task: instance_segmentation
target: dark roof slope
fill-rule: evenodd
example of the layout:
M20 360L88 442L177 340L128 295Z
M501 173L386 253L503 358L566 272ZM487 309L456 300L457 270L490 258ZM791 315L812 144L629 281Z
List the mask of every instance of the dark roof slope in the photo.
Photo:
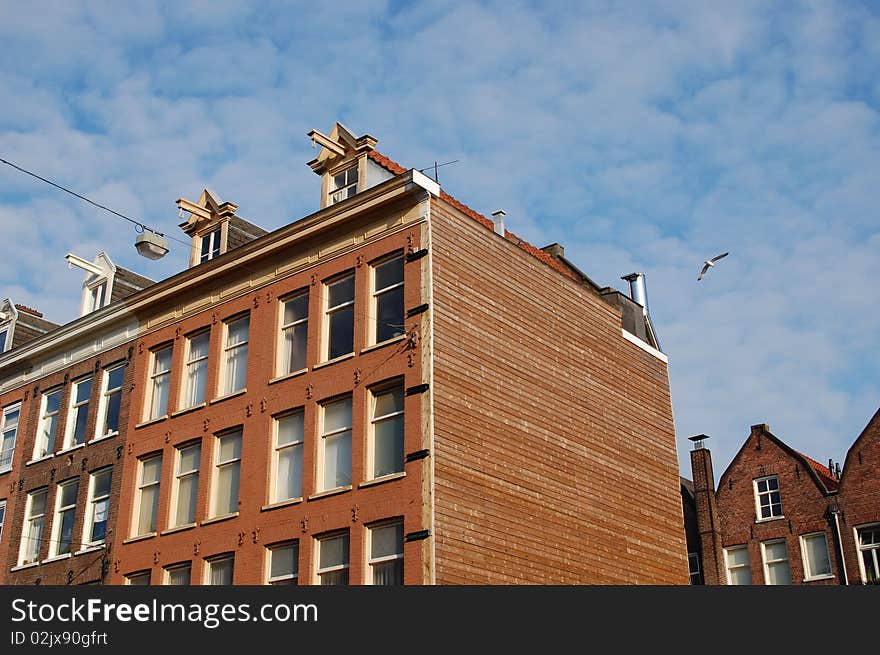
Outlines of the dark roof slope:
M117 265L110 302L116 302L154 284L155 281Z

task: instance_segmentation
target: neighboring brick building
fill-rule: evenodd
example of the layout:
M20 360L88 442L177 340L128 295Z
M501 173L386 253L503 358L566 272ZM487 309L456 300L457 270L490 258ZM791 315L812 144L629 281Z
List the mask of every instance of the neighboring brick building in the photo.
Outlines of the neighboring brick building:
M852 584L877 580L880 541L880 421L877 414L847 454L842 476L839 466L825 466L791 448L770 432L766 423L752 426L749 436L720 479L716 490L712 474L711 452L704 446L705 435L694 436L695 447L691 454L697 522L706 584Z
M206 190L197 201L177 200L188 220L180 226L194 240L189 269L115 303L113 316L135 323L128 372L132 391L121 468L114 536L107 549L106 582L117 584L398 584L686 584L688 573L666 358L660 351L641 305L611 288L600 288L569 263L558 243L540 251L503 228L501 213L490 220L455 200L419 171L405 170L374 150L375 138L356 137L338 123L330 134L309 133L322 148L310 167L321 176L321 210L268 234L236 215L237 207Z

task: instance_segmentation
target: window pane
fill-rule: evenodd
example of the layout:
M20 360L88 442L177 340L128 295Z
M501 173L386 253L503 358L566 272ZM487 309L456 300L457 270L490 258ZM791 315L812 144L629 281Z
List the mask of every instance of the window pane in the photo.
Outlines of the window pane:
M350 428L352 419L352 400L350 396L346 398L324 405L324 435L337 430Z
M109 495L112 476L112 470L106 470L95 474L94 479L94 497L100 497L105 495Z
M375 266L375 290L379 291L387 287L403 282L404 276L404 261L402 256Z
M751 575L749 567L730 570L730 583L733 585L751 585Z
M154 373L159 373L166 372L170 370L172 355L172 348L164 348L155 352Z
M403 559L398 559L389 561L372 564L373 584L379 586L399 586L403 584Z
M283 358L286 367L284 372L289 373L306 368L307 344L308 323L301 323L284 329L284 353Z
M292 446L280 451L278 458L278 469L275 502L301 497L302 471L302 446Z
M77 382L76 389L75 403L80 403L86 401L90 398L92 386L92 380L88 379L78 383Z
M106 538L106 528L109 505L109 500L105 499L94 503L93 511L92 528L91 533L88 540L92 543L102 541Z
M377 301L377 310L376 339L377 343L403 334L404 298L404 292L403 287L397 287L378 296Z
M248 339L249 317L245 317L228 324L227 346L232 346L246 342Z
M328 308L332 308L344 303L353 301L354 297L354 275L349 275L341 279L328 285Z
M330 538L325 538L320 541L319 568L323 569L335 566L347 565L349 562L349 535L345 534Z
M245 388L247 362L248 346L245 344L227 352L227 361L225 383L226 381L225 393L231 393Z
M200 465L201 450L199 444L180 449L179 472L185 472L197 470Z
M210 585L231 585L233 578L233 559L225 559L210 563Z
M75 413L73 439L73 444L81 444L85 442L88 420L88 404L76 408Z
M156 531L156 522L158 502L158 496L159 488L157 484L146 488L142 490L138 528L138 534L144 534Z
M239 433L224 436L219 439L219 462L227 462L231 460L240 458L241 454L241 435Z
M787 561L768 565L768 579L767 583L771 585L786 585L791 584L790 570Z
M334 311L329 317L329 346L328 359L332 359L349 353L353 351L353 327L354 309L352 304L341 309Z
M121 388L124 378L125 366L120 366L109 371L107 389L114 389Z
M107 434L118 431L119 423L119 418L121 399L121 393L117 392L108 397L107 402L107 410L103 434Z
M60 506L63 507L76 504L78 488L78 483L74 482L66 484L60 486Z
M321 586L348 585L349 580L348 569L342 569L319 574Z
M765 555L767 560L775 560L787 558L787 550L785 542L775 542L773 543L765 544Z
M401 386L375 394L375 405L374 416L377 417L385 416L397 412L402 412L404 409L404 389Z
M827 575L831 573L830 562L826 539L824 535L816 535L805 538L804 541L808 566L809 576Z
M347 431L328 437L324 437L324 490L350 485L351 481L351 432Z
M167 585L190 585L191 571L191 566L181 566L168 569Z
M30 515L33 516L45 513L47 494L46 490L35 494L33 498Z
M298 544L292 544L286 546L271 548L270 577L275 578L285 576L296 575L298 571Z
M161 476L161 467L162 461L161 457L154 457L143 461L142 467L142 484L146 484L158 482Z
M167 410L170 377L166 374L159 377L154 378L153 391L153 402L151 418L157 418L164 415Z
M197 494L198 492L198 474L194 473L180 479L177 500L176 526L191 524L195 522Z
M230 514L238 511L239 466L237 462L236 463L224 466L218 471L218 481L216 511L216 515Z
M58 412L60 405L61 391L57 391L46 395L46 403L45 412L46 414Z
M403 553L403 526L400 522L371 529L371 558L379 558Z
M304 415L301 411L284 417L278 420L278 445L281 446L292 443L303 441L304 425Z
M285 301L284 308L283 324L287 325L296 321L302 320L308 318L308 301L309 295L305 293Z
M57 554L62 554L69 553L71 549L71 545L73 537L73 531L75 515L75 510L71 509L66 511L61 514L61 522L59 534L59 542L57 545Z
M374 424L374 450L373 457L374 467L373 476L377 477L394 473L402 472L404 468L404 423L402 414L393 418L380 421Z

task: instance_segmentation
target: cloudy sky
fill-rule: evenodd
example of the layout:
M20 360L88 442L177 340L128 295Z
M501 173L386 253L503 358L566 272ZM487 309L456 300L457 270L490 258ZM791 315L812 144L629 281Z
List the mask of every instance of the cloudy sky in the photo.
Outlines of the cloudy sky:
M124 2L16 2L0 0L0 156L179 239L176 198L196 199L205 185L239 206L239 214L271 230L318 208L318 179L304 163L314 157L307 130L329 131L336 120L379 139L378 149L408 168L458 160L438 170L443 188L481 213L505 208L509 229L539 246L560 241L568 258L603 286L627 287L620 277L636 270L646 274L650 308L663 348L668 354L681 472L691 478L688 435L709 434L717 478L756 423L767 423L778 437L821 462L843 461L846 450L880 405L878 276L880 160L880 12L876 4L852 2L356 2ZM158 280L186 267L186 249L175 241L166 259L152 262L135 255L133 225L0 164L0 229L5 237L0 264L0 295L39 309L60 324L76 318L82 271L67 269L68 251L89 259L103 249L118 263ZM695 279L704 258L730 251L701 283Z

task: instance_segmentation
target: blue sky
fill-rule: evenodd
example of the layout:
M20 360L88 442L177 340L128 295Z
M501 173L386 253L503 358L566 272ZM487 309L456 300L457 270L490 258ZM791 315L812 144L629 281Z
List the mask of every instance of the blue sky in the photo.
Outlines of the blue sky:
M718 478L755 423L766 423L782 440L821 462L842 461L847 449L878 407L880 307L874 282L880 260L880 221L876 210L880 175L880 15L877 4L850 2L540 2L356 2L337 3L153 2L17 2L0 2L0 155L178 239L176 198L196 199L205 185L239 206L239 214L270 230L318 209L318 179L305 164L314 156L306 131L328 131L336 120L379 139L378 149L408 168L459 160L439 170L443 188L483 214L505 208L508 228L539 246L559 241L570 259L599 284L625 289L622 274L645 272L652 315L669 363L681 473L691 478L687 436L708 433ZM153 263L134 254L132 225L5 166L0 166L0 227L8 240L0 262L0 295L39 309L61 324L76 317L82 277L63 260L68 251L89 259L103 249L118 263L158 280L186 267L186 249L174 241L168 257ZM732 253L698 283L696 279L702 260L726 250Z

